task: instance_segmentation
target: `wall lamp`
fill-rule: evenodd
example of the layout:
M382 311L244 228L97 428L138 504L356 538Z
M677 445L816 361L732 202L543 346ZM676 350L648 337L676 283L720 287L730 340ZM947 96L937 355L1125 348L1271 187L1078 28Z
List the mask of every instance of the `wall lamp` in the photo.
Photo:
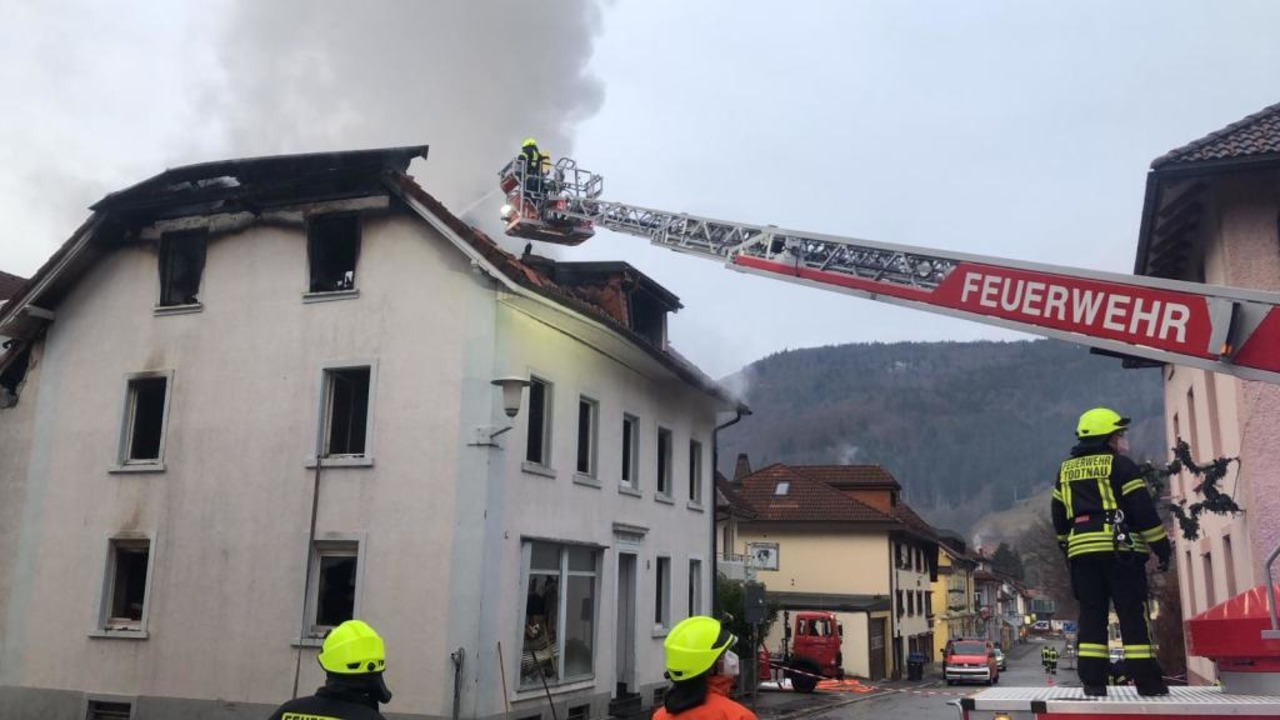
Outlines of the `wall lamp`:
M508 418L514 418L518 415L521 405L524 388L530 386L531 382L526 378L514 376L492 379L491 384L501 388L504 412ZM508 425L504 427L482 426L475 428L475 436L470 445L479 446L499 447L496 442L496 438L512 429L514 425Z

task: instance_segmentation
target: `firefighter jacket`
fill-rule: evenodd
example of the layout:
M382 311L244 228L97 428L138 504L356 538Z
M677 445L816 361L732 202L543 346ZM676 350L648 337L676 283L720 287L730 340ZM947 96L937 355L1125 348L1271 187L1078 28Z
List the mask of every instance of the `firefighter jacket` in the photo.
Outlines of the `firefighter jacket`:
M664 698L664 705L653 713L652 720L758 720L755 713L728 697L734 682L733 678L721 675L708 675L675 684Z
M270 716L269 720L386 720L378 710L378 702L371 694L351 688L329 685L318 689L315 695L297 698L290 701L281 706Z
M1052 519L1059 544L1064 547L1068 558L1094 553L1128 552L1145 554L1152 550L1163 561L1170 557L1171 547L1139 466L1126 456L1117 454L1106 445L1095 443L1080 443L1072 449L1070 458L1062 463L1052 498Z

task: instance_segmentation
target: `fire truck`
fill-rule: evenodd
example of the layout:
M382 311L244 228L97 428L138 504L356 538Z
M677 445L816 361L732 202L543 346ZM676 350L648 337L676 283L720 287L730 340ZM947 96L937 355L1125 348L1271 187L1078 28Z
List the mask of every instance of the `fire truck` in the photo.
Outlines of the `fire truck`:
M561 157L548 172L529 168L519 156L498 173L506 200L500 212L510 236L565 245L580 245L601 228L648 239L653 245L723 263L729 269L1045 336L1091 347L1104 354L1193 367L1251 380L1280 384L1280 294L1184 281L1071 268L735 222L642 207L603 199L603 177L579 167L575 160ZM1216 661L1222 687L1171 687L1169 696L1140 697L1133 688L1114 687L1106 698L1086 698L1080 687L992 688L961 700L963 720L1026 718L1083 720L1141 715L1151 720L1228 715L1240 718L1280 718L1280 629L1270 568L1280 550L1267 559L1268 581L1187 621L1188 652Z

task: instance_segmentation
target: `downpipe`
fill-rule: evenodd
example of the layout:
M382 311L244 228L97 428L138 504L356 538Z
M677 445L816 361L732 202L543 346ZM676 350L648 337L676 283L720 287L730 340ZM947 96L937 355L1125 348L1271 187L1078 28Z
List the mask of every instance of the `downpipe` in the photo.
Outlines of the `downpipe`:
M744 417L752 414L751 410L744 405L740 405L735 409L736 415L733 419L715 427L712 434L712 444L713 456L710 489L711 496L709 502L712 511L710 515L711 550L710 577L712 581L711 588L711 607L713 611L719 604L718 591L718 564L716 516L716 501L715 475L718 470L719 448L719 435L720 431L740 422Z

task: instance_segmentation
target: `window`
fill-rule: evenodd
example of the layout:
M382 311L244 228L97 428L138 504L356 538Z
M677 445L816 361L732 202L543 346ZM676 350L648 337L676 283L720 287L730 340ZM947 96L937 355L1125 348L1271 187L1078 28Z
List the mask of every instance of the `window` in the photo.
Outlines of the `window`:
M897 612L898 617L902 617L906 613L906 608L904 603L903 592L902 590L895 591L895 596Z
M126 412L121 451L121 464L160 464L163 454L169 378L165 375L146 374L131 378L128 382Z
M166 234L162 237L160 245L160 306L194 305L199 302L198 295L206 254L207 234L203 232Z
M932 605L932 593L928 593L924 595L925 603L925 615L931 617L935 615Z
M533 376L529 389L529 408L526 459L529 462L546 467L550 467L550 421L551 391L549 383Z
M689 446L689 501L698 504L702 503L702 445L697 441L691 440Z
M1207 406L1210 435L1210 458L1216 458L1223 452L1216 383L1216 373L1204 369L1203 374L1205 385L1205 397Z
M702 579L702 562L698 559L689 559L688 588L688 609L687 616L690 617L701 614Z
M1184 565L1187 574L1188 606L1190 610L1190 614L1194 614L1197 612L1195 587L1194 578L1194 571L1192 561L1192 554L1190 548L1184 552Z
M671 459L672 437L670 430L659 427L657 435L657 483L656 490L657 494L670 497L671 493Z
M656 628L663 629L670 627L670 614L671 574L670 569L671 561L669 557L658 557L656 561L654 623Z
M1225 566L1226 589L1227 597L1233 597L1237 594L1235 572L1235 567L1232 543L1230 535L1223 535L1223 555Z
M915 615L915 592L908 591L906 595L907 603L907 615L911 616Z
M786 496L789 491L790 481L780 481L775 484L774 495L777 496Z
M524 545L526 597L520 677L521 688L540 687L543 681L552 684L590 676L594 668L594 646L596 619L597 567L599 551L591 547L527 541Z
M355 215L333 215L310 218L308 226L308 253L310 276L309 291L315 293L349 291L355 288L355 273L360 241L360 226L359 217Z
M577 706L569 707L567 715L567 720L589 720L590 704L582 704Z
M142 633L145 629L150 547L150 539L111 539L109 546L101 621L101 630L111 633Z
M132 703L95 700L89 700L87 704L87 720L129 720L132 716Z
M598 403L592 399L582 396L579 401L576 469L578 473L589 476L596 476L596 458Z
M359 542L354 540L317 541L313 548L308 607L308 623L312 637L322 637L331 628L356 617L359 593Z
M1211 554L1207 552L1202 555L1203 567L1203 575L1206 598L1206 609L1211 608L1216 605L1215 582Z
M372 371L370 365L361 367L325 369L324 458L366 456L370 418L369 408Z
M622 451L621 484L634 489L638 489L638 452L639 438L638 434L639 422L636 417L624 414L622 436Z
M1197 414L1195 404L1194 388L1189 388L1186 395L1187 407L1187 414L1186 416L1188 424L1187 432L1188 436L1185 440L1188 443L1192 458L1198 462L1202 460L1197 453L1197 445L1196 438L1200 430L1197 420Z

